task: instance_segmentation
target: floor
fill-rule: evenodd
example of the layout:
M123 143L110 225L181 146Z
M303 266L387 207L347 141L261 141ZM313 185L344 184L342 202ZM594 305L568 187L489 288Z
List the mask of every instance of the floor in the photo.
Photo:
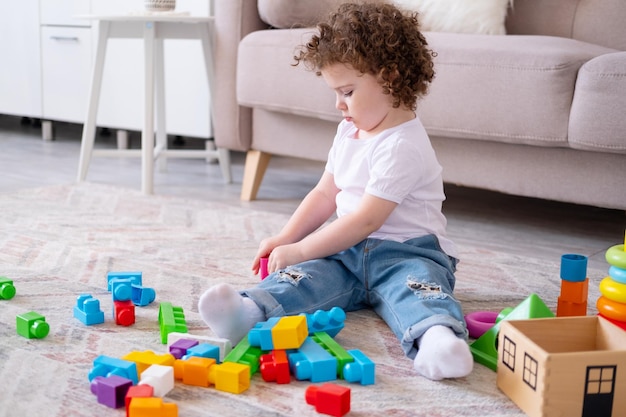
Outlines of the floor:
M542 259L560 259L560 254L577 253L589 256L589 266L609 269L603 255L608 247L623 242L626 225L626 217L623 211L605 209L518 197L446 184L447 201L443 204L451 236L465 236L485 246ZM256 201L243 203L239 198L245 154L237 152L231 154L233 183L225 184L218 165L197 159L170 159L166 171L157 171L155 175L155 193L197 199L219 201L231 205L288 214L292 212L307 192L316 182L323 168L321 163L278 157L272 159ZM0 194L25 188L74 183L76 179L82 126L65 123L54 123L54 141L42 141L40 125L18 117L0 115ZM87 177L88 181L140 189L140 161L136 158L93 158ZM204 147L204 142L198 139L170 137L170 147L198 148ZM115 133L99 130L95 147L116 147ZM131 147L139 147L140 132L130 132Z

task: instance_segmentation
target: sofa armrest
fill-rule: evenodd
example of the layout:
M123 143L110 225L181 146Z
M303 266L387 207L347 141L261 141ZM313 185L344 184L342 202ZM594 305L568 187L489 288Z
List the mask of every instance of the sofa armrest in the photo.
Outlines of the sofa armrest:
M266 28L268 27L259 17L256 1L248 0L213 0L215 21L214 28L214 47L215 79L212 105L214 118L213 123L214 137L217 146L233 150L246 151L250 148L251 138L251 109L242 107L237 104L236 93L236 77L237 53L240 40L250 32Z

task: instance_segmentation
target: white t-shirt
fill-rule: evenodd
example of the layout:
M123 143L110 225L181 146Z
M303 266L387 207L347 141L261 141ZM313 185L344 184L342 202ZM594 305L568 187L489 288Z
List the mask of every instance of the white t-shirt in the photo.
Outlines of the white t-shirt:
M364 139L356 139L357 129L352 123L344 120L340 124L328 157L326 170L333 174L335 183L340 191L336 197L337 213L338 218L355 210L359 204L364 193L394 202L398 204L383 226L368 237L372 238L392 240L400 242L430 234L436 235L442 248L449 256L458 257L456 246L445 236L446 220L441 211L442 203L445 198L441 173L442 169L437 159L427 134L419 118L412 120L384 131L372 138Z

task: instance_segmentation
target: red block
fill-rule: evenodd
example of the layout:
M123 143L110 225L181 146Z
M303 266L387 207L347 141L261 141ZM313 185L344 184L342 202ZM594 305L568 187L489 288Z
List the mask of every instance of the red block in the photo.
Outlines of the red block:
M274 381L279 384L285 384L290 383L290 372L288 359L285 350L273 350L270 354L262 355L260 358L260 368L263 379L267 382L271 382Z
M350 411L350 388L335 384L330 383L326 383L319 386L312 386L308 387L305 393L306 402L311 405L314 405L317 412L337 417L341 417Z
M132 398L144 398L153 397L153 393L154 391L152 386L145 384L139 385L131 386L127 392L125 399L126 417L129 417L129 408Z
M116 324L124 326L129 326L135 323L135 307L131 300L125 301L114 301L114 309L113 313Z

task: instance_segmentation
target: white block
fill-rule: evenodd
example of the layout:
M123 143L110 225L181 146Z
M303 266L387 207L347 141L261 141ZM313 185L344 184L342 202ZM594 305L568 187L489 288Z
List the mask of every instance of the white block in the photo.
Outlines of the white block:
M173 389L175 380L174 377L174 368L171 366L167 366L154 364L147 368L141 375L139 383L140 385L145 384L152 386L154 390L154 397L163 397Z
M224 359L232 349L232 344L228 339L206 336L198 335L194 335L187 333L172 332L168 334L168 352L171 345L180 339L185 339L196 340L200 343L206 343L218 346L220 351L220 362L223 362Z

